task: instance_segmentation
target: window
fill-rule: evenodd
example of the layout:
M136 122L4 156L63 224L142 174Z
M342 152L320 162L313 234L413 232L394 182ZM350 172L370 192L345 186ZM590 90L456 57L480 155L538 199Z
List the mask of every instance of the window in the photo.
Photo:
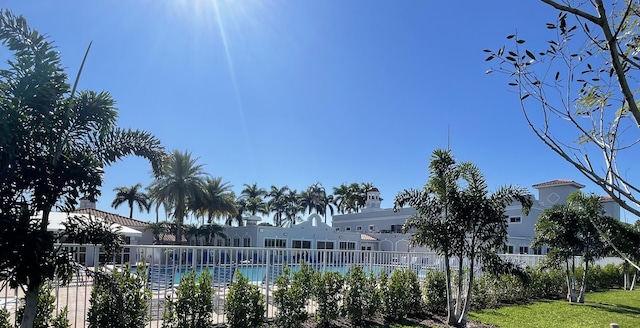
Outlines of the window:
M403 225L399 224L401 225L391 225L391 232L400 233L402 232L402 229Z
M311 248L311 241L309 240L292 240L292 248L296 248L309 249Z
M225 246L227 246L227 247L231 245L231 242L229 238L228 237L225 241Z
M519 249L519 254L528 254L529 252L529 248L526 246L520 246Z
M240 238L238 237L234 237L233 240L233 247L240 247Z
M316 249L334 249L334 242L323 241L319 241L318 240Z
M221 239L217 239L216 242L216 246L223 246L223 240Z
M536 255L542 255L542 250L539 246L538 248L532 248L533 254Z
M345 231L351 231L351 227L350 226L346 226L348 227L345 227Z
M264 243L264 247L267 248L285 248L286 246L286 239L265 239Z
M510 217L509 222L512 223L521 223L521 217Z
M358 231L362 231L362 226L357 226L356 229Z
M514 246L512 245L507 245L506 247L505 245L504 252L506 254L513 254L514 252Z
M249 237L244 237L243 240L243 247L251 247L251 238Z
M339 246L341 250L355 250L355 242L340 242Z

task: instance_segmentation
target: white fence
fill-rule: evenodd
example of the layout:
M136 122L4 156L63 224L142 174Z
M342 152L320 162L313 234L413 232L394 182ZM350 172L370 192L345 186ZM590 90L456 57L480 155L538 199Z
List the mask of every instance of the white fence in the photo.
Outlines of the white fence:
M72 282L65 286L52 281L57 302L55 311L60 311L66 306L69 312L68 319L73 327L86 327L90 295L93 284L92 272L99 270L111 270L124 268L124 263L130 263L130 271L142 266L147 274L148 287L152 290L152 299L149 306L150 323L146 327L161 327L165 299L174 293L182 275L193 269L198 273L207 270L211 273L215 290L213 318L216 323L223 324L226 320L224 313L224 303L230 283L237 278L236 272L247 278L251 283L259 287L265 298L267 309L266 316L271 319L276 313L272 300L273 285L277 276L282 273L284 263L295 270L303 260L312 267L314 271L334 271L345 274L353 264L362 266L366 272L372 272L377 275L382 271L390 273L397 268L407 268L413 270L421 279L431 270L444 270L444 264L441 257L434 253L366 251L325 249L299 249L192 246L153 246L129 245L120 253L110 258L101 253L97 247L89 247L78 245L64 245L64 251L69 253L78 265ZM3 284L4 288L0 290L0 308L9 309L13 321L23 294L20 289L11 289ZM535 266L544 256L507 254L503 256L515 262ZM313 306L308 306L307 311L314 312ZM457 262L452 261L451 266L457 266Z

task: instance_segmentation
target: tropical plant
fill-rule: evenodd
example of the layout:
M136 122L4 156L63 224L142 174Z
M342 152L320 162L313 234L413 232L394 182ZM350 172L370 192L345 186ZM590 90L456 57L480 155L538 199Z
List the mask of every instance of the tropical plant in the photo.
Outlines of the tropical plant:
M165 305L165 311L163 315L163 328L209 328L213 323L212 315L213 309L213 297L215 292L212 284L213 278L209 270L205 269L198 274L193 269L181 277L180 282L176 290L174 298L168 296Z
M274 225L280 228L283 224L283 215L284 215L287 203L286 193L290 190L286 185L280 188L272 185L270 190L267 195L270 199L267 203L269 210L274 213Z
M540 247L546 245L551 248L546 259L549 265L556 267L564 265L566 271L567 293L567 301L583 303L590 263L608 254L612 251L605 242L598 227L616 219L605 216L599 196L594 194L588 195L578 191L568 195L567 204L559 204L543 211L539 217L534 229L535 235L532 243L532 247ZM576 273L576 256L581 256L584 267L584 275L579 289L577 288Z
M167 160L161 175L153 181L149 187L157 202L168 204L173 210L173 218L176 225L176 244L182 244L184 218L189 214L189 202L202 196L204 189L204 180L207 175L203 170L203 164L197 164L197 158L192 158L191 152L181 152L175 149Z
M507 223L505 213L506 207L515 201L522 203L522 211L527 214L532 204L532 196L524 189L511 186L501 187L494 193L490 194L485 180L479 169L470 162L457 163L449 150L436 149L433 153L429 167L430 173L429 179L423 190L405 190L396 196L394 207L395 211L408 204L416 210L416 214L407 219L403 228L405 232L411 229L416 229L411 238L412 243L427 247L444 257L446 280L447 280L448 324L465 324L470 306L473 287L475 264L481 259L486 270L505 269L502 262L495 254L504 247L507 239ZM452 295L452 285L450 259L455 259L457 263L455 291L457 296ZM464 267L463 259L468 259L468 269ZM466 286L464 280L467 273Z
M301 203L299 195L297 194L297 190L289 190L285 196L285 204L284 211L285 219L283 224L294 225L297 223L300 218L299 214L304 214L305 208Z
M274 303L279 311L276 313L275 326L283 328L296 328L301 326L303 322L307 319L308 315L304 308L310 298L312 273L311 268L303 260L299 270L293 273L290 268L285 265L283 269L283 274L277 277L275 282L276 288L273 294L274 298Z
M70 263L55 251L56 236L47 231L49 216L54 206L60 205L63 210L73 210L81 196L94 202L102 184L103 168L128 155L142 156L151 162L155 174L160 174L164 150L158 140L147 132L117 128L116 124L117 112L112 98L107 92L77 91L79 73L72 87L69 83L58 52L48 38L29 28L24 18L5 10L0 13L0 40L14 56L6 62L9 68L0 70L0 209L0 270L14 288L19 286L25 291L26 305L21 327L33 327L39 288L42 284L60 274L64 275L67 270L58 269ZM29 219L37 212L42 219L36 221ZM80 70L84 67L89 49L87 49Z
M56 297L51 293L53 292L52 288L48 283L41 286L39 293L38 302L33 328L68 328L72 326L68 323L67 315L68 311L66 306L62 309L54 317L54 312L56 309ZM25 308L23 304L16 310L16 321L21 322L24 315Z
M133 218L133 208L137 203L140 213L144 210L149 211L152 203L150 199L147 194L141 191L142 185L139 183L129 187L120 187L114 188L114 192L116 192L116 196L111 205L115 210L121 205L125 203L129 206L130 211L129 218Z
M264 299L257 286L250 284L247 278L242 276L241 272L236 270L236 280L232 282L225 300L225 311L228 327L238 327L255 328L262 327L266 310Z
M227 237L224 231L224 227L218 224L213 223L205 225L199 227L199 234L204 240L204 244L208 246L213 246L213 242L216 236L223 238Z
M353 325L359 326L365 323L372 298L373 291L368 287L368 280L361 266L359 265L353 265L346 274L345 281L345 292L343 301L342 310Z
M222 182L222 178L218 177L214 178L207 178L205 182L204 191L201 195L202 197L193 199L190 205L194 212L203 217L207 216L207 223L212 223L214 219L218 219L224 217L234 216L238 214L234 198L231 190L232 186L227 182Z
M315 312L315 317L319 327L330 327L331 320L335 319L340 315L339 307L342 297L342 293L344 282L342 275L338 272L327 271L323 272L317 272L313 273L312 292L314 299L317 303L317 308Z
M154 242L161 241L163 241L166 234L170 233L170 226L169 222L163 221L162 222L152 223L147 224L146 228L145 226L145 231L151 231L152 234L154 238Z
M87 318L89 324L89 328L114 328L137 327L144 327L149 320L149 303L152 296L151 291L147 285L146 274L144 266L137 267L134 275L128 264L120 270L116 270L110 275L103 275L101 279L96 280L92 289L89 301L90 305Z

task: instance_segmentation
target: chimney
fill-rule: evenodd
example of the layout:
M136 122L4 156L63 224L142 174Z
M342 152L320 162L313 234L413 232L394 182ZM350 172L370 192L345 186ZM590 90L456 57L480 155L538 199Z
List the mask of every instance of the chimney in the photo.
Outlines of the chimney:
M81 198L80 201L80 209L96 209L96 203L89 200L85 198Z

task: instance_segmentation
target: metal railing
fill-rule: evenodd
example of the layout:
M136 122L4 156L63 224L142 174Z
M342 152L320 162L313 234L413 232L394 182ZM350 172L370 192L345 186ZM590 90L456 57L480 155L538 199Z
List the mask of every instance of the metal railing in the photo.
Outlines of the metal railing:
M236 272L248 279L250 283L258 286L265 298L267 318L273 318L277 310L273 304L273 287L277 276L282 273L282 269L285 264L295 271L304 260L314 271L335 271L344 274L354 265L360 265L365 271L377 275L383 270L390 274L397 268L405 268L413 270L421 282L430 270L444 270L443 258L434 253L374 251L364 251L349 249L309 249L236 247L135 245L129 245L119 253L108 257L101 251L100 247L81 245L64 245L63 250L69 254L78 268L69 284L63 285L55 281L51 282L56 300L56 313L67 307L69 321L73 327L86 327L90 295L94 282L94 271L108 272L125 268L125 263L129 263L129 270L144 269L147 276L147 285L153 294L148 308L150 321L146 327L161 327L166 297L174 294L182 276L193 269L197 274L207 269L211 273L215 290L213 317L214 321L219 324L225 323L224 302L228 292L230 283L237 278ZM8 309L11 315L11 320L15 320L15 312L25 294L19 289L12 289L7 286L0 290L0 308ZM507 254L503 256L523 265L537 265L544 256ZM313 313L314 307L309 305L306 310ZM458 265L452 261L452 265Z

